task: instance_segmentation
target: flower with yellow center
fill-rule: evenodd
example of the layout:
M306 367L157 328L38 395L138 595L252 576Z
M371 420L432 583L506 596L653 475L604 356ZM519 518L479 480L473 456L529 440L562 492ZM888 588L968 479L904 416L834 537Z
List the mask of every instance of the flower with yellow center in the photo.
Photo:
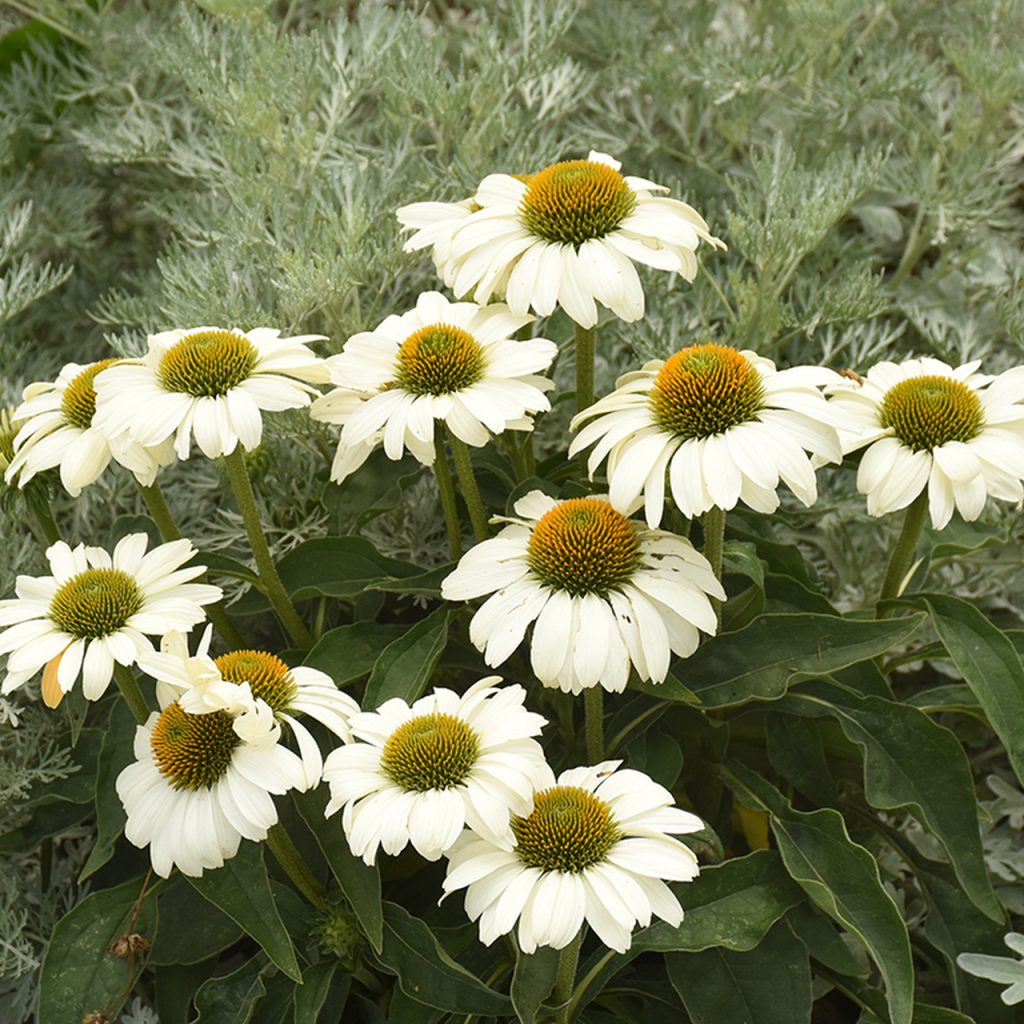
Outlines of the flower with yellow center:
M842 379L827 389L831 404L841 414L840 433L844 453L865 448L858 470L857 487L867 497L868 515L878 516L906 507L927 489L931 523L937 530L947 525L956 509L966 521L978 519L988 496L1019 503L1024 495L1024 367L1013 368L995 377L978 373L979 360L955 368L933 357L875 364L859 381Z
M291 668L273 653L256 650L234 650L213 659L209 654L212 627L207 627L195 655L190 655L185 636L176 633L165 636L160 653L153 653L139 659L139 666L157 681L157 691L163 702L178 701L183 709L193 715L224 711L238 717L243 724L263 706L268 707L276 721L286 724L295 736L301 757L306 787L315 786L322 777L323 761L319 746L298 716L310 716L346 743L352 740L347 720L360 709L352 697L337 688L329 676L318 670L304 666Z
M163 332L148 337L148 354L139 360L122 361L99 374L95 381L97 400L96 426L110 438L127 437L143 446L172 441L178 459L188 459L193 435L202 453L210 458L230 455L239 444L248 452L259 446L262 436L262 412L307 407L316 391L311 385L328 381L328 372L322 360L307 348L309 342L324 339L319 335L281 337L278 329L258 328L245 332L215 326Z
M514 340L514 333L534 319L527 315L513 315L503 303L482 307L469 303L451 303L438 292L421 293L413 310L386 318L375 330L351 337L341 353L327 360L336 388L313 403L311 414L315 419L343 425L331 478L340 482L362 465L371 452L382 443L387 457L397 461L409 450L423 465L433 465L435 454L435 423L443 421L459 440L479 448L503 430L532 430L532 415L551 408L545 393L553 385L542 375L552 361L558 348L547 339Z
M479 923L481 941L488 945L517 926L519 948L529 955L542 945L560 949L571 943L586 921L604 944L619 953L628 951L634 926L646 927L655 916L677 927L683 920L683 910L666 881L687 882L698 875L696 855L672 836L702 830L703 822L692 814L674 807L671 793L637 770L616 770L622 762L612 761L564 772L555 780L552 774L537 787L529 813L513 818L514 847L510 850L496 845L484 837L466 831L448 854L449 865L444 884L445 895L466 888L465 905L468 916Z
M173 631L185 632L204 619L203 606L220 600L223 592L216 586L191 582L205 572L206 566L189 564L196 551L187 539L157 546L147 553L147 535L138 532L120 539L111 555L99 548L80 545L73 549L63 542L54 543L46 552L53 575L44 577L18 576L16 584L17 598L0 601L0 641L0 654L8 654L7 674L0 689L6 695L43 670L42 694L48 706L56 706L81 674L85 698L99 700L111 681L115 663L130 667L154 650L147 635L162 637Z
M327 816L342 808L342 825L352 851L368 864L374 864L379 848L394 856L410 843L425 859L436 860L448 850L467 825L503 849L512 846L511 815L527 813L535 783L549 772L540 745L533 739L546 723L541 716L524 709L525 690L519 685L499 687L500 677L494 676L479 680L460 697L449 689L438 689L410 706L398 697L384 702L376 711L353 714L348 723L357 742L333 750L325 760L324 777L331 787Z
M725 249L692 206L655 194L669 189L645 179L620 174L620 163L606 154L591 151L587 159L561 161L530 175L491 174L483 180L472 200L457 204L419 203L398 210L401 224L417 231L405 244L407 251L433 246L434 261L445 282L459 298L472 292L476 302L487 303L492 296L503 297L515 314L526 314L531 308L540 316L550 315L558 305L581 327L593 327L598 320L597 302L621 319L632 322L644 316L644 294L634 262L674 272L691 282L698 271L695 253L701 241Z
M708 562L687 540L664 531L647 529L614 508L604 495L558 501L536 490L518 500L508 524L498 535L471 548L441 586L446 600L464 600L491 594L470 621L470 638L492 668L504 662L520 646L531 623L530 655L533 672L543 684L576 694L596 684L611 692L622 692L628 683L631 665L643 681L663 682L673 653L686 657L697 648L700 630L712 635L716 629L716 614L709 598L724 599L724 593Z
M741 501L759 512L772 513L779 506L778 486L785 482L802 503L810 507L818 496L813 461L840 462L840 442L833 422L838 419L819 389L842 378L829 369L805 366L778 371L769 359L710 342L684 347L668 359L648 362L642 369L620 377L615 390L576 416L571 427L580 431L570 447L570 456L594 446L587 463L591 478L605 458L611 503L622 512L632 508L642 494L647 524L658 526L665 508L666 479L677 508L687 517L697 517L715 506L726 511Z
M66 364L54 382L35 382L24 389L22 403L12 415L21 425L13 439L11 454L0 460L5 463L5 480L24 488L38 473L58 467L62 484L71 496L78 496L83 488L95 482L113 459L131 471L143 487L152 485L160 468L173 461L173 451L169 443L145 447L124 437L111 440L93 424L96 408L95 377L105 369L118 363L118 359L106 359L88 365Z
M134 748L135 760L118 775L116 787L127 817L124 836L139 849L148 846L154 872L166 878L175 866L189 876L199 876L206 870L218 868L237 853L241 839L262 841L279 817L271 796L308 788L308 780L300 759L280 743L280 729L268 704L258 700L241 711L215 710L193 714L165 691L160 698L161 709L136 729Z

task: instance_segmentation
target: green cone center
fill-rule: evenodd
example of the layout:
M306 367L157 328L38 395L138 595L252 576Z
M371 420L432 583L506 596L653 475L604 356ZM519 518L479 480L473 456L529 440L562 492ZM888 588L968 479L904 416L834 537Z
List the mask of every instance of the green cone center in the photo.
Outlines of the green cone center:
M235 684L248 683L254 697L265 701L276 714L287 711L299 690L287 665L279 658L269 653L255 650L240 650L227 653L214 660L224 679Z
M621 834L606 803L582 787L554 786L535 795L533 812L526 818L512 817L512 829L517 843L515 851L520 861L529 867L568 873L580 872L604 859Z
M240 740L233 728L233 718L224 711L216 711L204 714L188 714L176 701L163 710L156 723L151 738L151 747L155 761L160 771L174 789L200 790L210 788L226 774L232 755Z
M463 390L478 382L483 377L485 366L483 351L476 339L468 332L454 325L439 323L424 327L405 339L398 352L398 368L395 384L411 394L440 396Z
M463 720L448 714L435 712L413 718L396 729L385 743L381 758L381 770L404 790L414 792L448 789L462 783L468 776L478 757L479 741L477 734Z
M915 451L927 451L952 441L966 442L977 436L984 427L983 407L978 395L963 383L953 378L935 375L924 375L900 382L886 392L881 405L880 418L882 427L892 428L895 435L903 444Z
M124 571L114 568L93 568L78 574L67 581L57 590L50 602L49 616L59 629L79 639L92 639L106 636L124 627L130 617L140 610L144 601L135 578Z
M184 337L166 351L159 363L157 377L160 384L167 391L183 393L196 397L221 397L248 378L259 360L259 353L249 340L237 332L225 330L198 331Z
M84 430L91 427L96 408L96 394L93 382L96 376L105 369L120 360L112 358L93 363L76 375L66 387L61 402L61 410L67 424Z

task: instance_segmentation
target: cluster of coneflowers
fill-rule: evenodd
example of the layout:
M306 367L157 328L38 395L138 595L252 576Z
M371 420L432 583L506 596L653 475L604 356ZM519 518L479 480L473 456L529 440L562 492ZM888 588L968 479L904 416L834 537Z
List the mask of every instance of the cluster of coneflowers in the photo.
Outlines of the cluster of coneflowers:
M817 500L816 468L863 448L857 480L871 516L909 507L883 596L899 593L926 513L940 529L955 512L975 520L989 495L1014 502L1024 498L1024 367L993 377L928 358L875 365L863 378L809 365L781 370L759 354L705 339L621 377L613 393L593 401L593 361L599 306L630 322L644 315L637 262L693 280L699 243L724 248L698 214L654 182L621 175L617 161L595 152L526 176L490 175L465 202L414 204L398 212L410 250L430 248L439 274L458 302L432 291L322 360L308 346L320 336L282 337L278 330L204 327L153 334L145 357L66 366L55 381L30 385L8 431L6 481L24 487L38 474L56 469L67 492L76 496L114 461L132 472L166 542L149 550L145 534L128 535L111 551L63 542L44 518L52 576L17 578L17 597L0 603L0 653L8 654L5 695L40 674L42 699L53 708L80 678L86 699L100 699L113 678L138 718L134 761L117 779L129 842L148 847L155 872L199 874L235 855L242 839L265 840L292 871L273 796L326 783L351 850L370 864L411 844L426 859L448 858L445 894L465 888L465 908L486 944L517 927L521 949L570 947L586 922L605 945L624 952L636 925L683 919L670 883L697 875L696 856L675 837L703 826L648 776L604 759L600 694L625 690L632 676L657 684L717 626L725 513L740 503L762 514L775 512L783 483L807 507ZM161 469L193 451L222 460L244 520L263 588L297 647L313 640L279 578L263 534L243 455L260 445L263 413L308 406L314 418L342 426L331 475L341 486L378 446L394 461L409 453L435 471L456 567L441 586L446 601L485 599L472 617L470 637L489 667L501 665L528 640L531 669L541 684L585 697L587 752L594 764L554 775L537 740L546 720L525 707L526 689L488 676L460 695L442 687L410 705L398 698L364 711L325 674L246 647L188 540L181 539L156 482ZM505 431L529 432L549 404L557 346L532 332L558 306L576 323L577 413L569 456L586 451L591 480L603 465L608 492L560 500L535 489L515 502L510 516L487 517L469 454ZM670 503L683 518L703 517L704 550L662 526ZM455 467L477 542L465 555L449 458ZM209 626L192 654L186 635L208 617L230 650L212 658ZM340 742L325 756L302 720L308 715ZM155 680L156 712L141 691L135 668Z

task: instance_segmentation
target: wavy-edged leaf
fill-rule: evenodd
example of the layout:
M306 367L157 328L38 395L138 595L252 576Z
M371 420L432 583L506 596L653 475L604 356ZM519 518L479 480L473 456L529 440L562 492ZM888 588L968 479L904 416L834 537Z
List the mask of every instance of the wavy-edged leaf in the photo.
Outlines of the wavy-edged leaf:
M363 704L364 709L374 709L391 697L399 697L410 703L419 697L428 683L447 642L450 608L442 605L385 648L374 665L364 693Z
M788 872L816 904L865 946L883 976L892 1024L911 1024L913 1008L914 972L907 928L894 902L882 885L877 863L872 854L849 837L841 813L830 808L805 813L795 810L775 787L745 767L733 763L726 774L744 800L769 812L776 841Z
M185 876L188 883L203 897L231 918L260 945L277 967L295 981L301 981L301 973L292 943L275 905L263 857L263 846L245 841L241 845L237 855L226 862L223 867L196 878Z

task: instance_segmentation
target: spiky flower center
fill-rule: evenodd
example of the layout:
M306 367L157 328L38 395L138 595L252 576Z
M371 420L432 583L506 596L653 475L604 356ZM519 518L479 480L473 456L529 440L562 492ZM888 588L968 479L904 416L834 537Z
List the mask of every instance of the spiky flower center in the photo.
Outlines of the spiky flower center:
M880 418L882 427L892 428L896 437L905 445L915 451L927 451L953 441L966 442L977 436L984 427L983 407L978 395L962 382L953 378L935 375L923 375L900 382L887 391L881 405Z
M157 721L151 737L151 747L155 761L160 771L174 789L200 790L212 787L227 771L234 751L241 741L233 729L233 718L225 712L218 711L202 714L187 714L176 701L164 709Z
M629 581L639 565L639 539L635 525L607 502L594 498L578 498L566 500L543 515L534 527L528 544L527 559L530 568L545 584L577 596L589 593L605 594Z
M229 652L215 659L215 664L225 680L237 684L248 683L254 698L264 700L276 714L287 711L299 689L293 678L290 669L281 659L270 653L247 649Z
M464 720L445 713L434 712L413 718L396 729L385 743L381 758L381 769L402 789L413 792L448 789L464 782L476 762L479 752L479 736Z
M607 804L586 789L572 786L555 786L537 794L534 799L534 809L527 818L512 817L511 826L517 843L515 853L523 864L546 871L579 872L603 860L609 851L622 835Z
M114 568L93 568L80 573L65 582L55 593L50 603L49 617L62 631L80 639L92 639L106 636L124 627L130 617L141 609L143 598L135 578L122 570Z
M526 191L522 198L519 212L523 223L533 234L549 241L579 246L587 240L601 238L615 230L636 207L636 197L619 172L606 164L587 160L559 162L542 170L528 179Z
M237 332L226 330L211 330L197 332L184 337L169 348L161 358L157 372L158 383L167 391L184 393L196 397L220 397L246 380L258 363L259 353L249 340Z
M454 325L439 323L423 327L405 339L398 352L398 370L394 383L413 395L444 395L463 390L478 382L484 374L485 362L482 348L472 334Z
M650 394L650 401L656 423L669 433L686 438L706 438L754 418L764 402L764 389L759 371L740 352L726 346L708 343L687 347L672 355L659 370Z
M96 394L93 382L95 377L106 368L119 361L116 357L93 363L76 375L66 387L61 402L61 410L65 421L68 425L85 430L91 427L96 408Z

